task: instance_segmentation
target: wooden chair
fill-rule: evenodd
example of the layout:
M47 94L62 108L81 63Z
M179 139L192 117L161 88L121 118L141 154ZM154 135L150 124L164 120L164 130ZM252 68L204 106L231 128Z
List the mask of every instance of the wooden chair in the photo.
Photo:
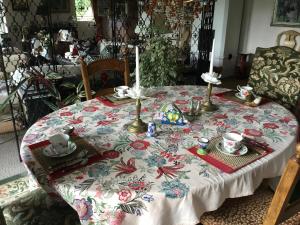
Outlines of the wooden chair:
M257 225L261 224L266 225L273 225L278 224L290 217L290 218L282 224L291 225L300 225L300 200L296 200L290 204L288 202L298 179L300 174L300 144L298 144L296 148L296 154L292 157L289 160L274 194L266 187L261 187L254 195L240 198L226 200L222 207L213 212L205 213L201 218L201 223L204 225L244 225L253 224Z
M296 31L292 30L288 30L288 31L281 32L277 37L276 41L276 45L279 46L284 46L289 47L295 50L300 52L300 33ZM297 44L297 36L299 41ZM282 41L282 39L284 35L284 39Z
M124 60L112 59L101 59L94 61L91 63L87 65L87 63L82 59L80 60L81 64L81 70L83 82L85 90L86 98L88 100L92 99L92 95L90 85L90 78L96 74L94 73L97 73L105 71L116 71L124 74L124 82L126 86L128 86L129 80L129 68L128 59L126 56ZM108 89L103 89L96 92L95 96L101 96L113 93L113 88L106 88Z

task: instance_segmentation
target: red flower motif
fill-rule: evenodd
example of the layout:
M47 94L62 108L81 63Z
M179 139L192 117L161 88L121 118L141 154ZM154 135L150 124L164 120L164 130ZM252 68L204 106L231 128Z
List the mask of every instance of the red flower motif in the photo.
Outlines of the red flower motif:
M188 104L188 101L186 100L177 100L176 99L175 104Z
M180 95L185 96L189 95L188 91L187 91L180 92Z
M138 140L133 142L129 145L136 150L146 150L150 145L150 143L146 141L140 140Z
M281 118L280 121L280 122L284 123L288 123L293 119L290 117L283 117L285 118Z
M140 190L144 188L145 187L145 183L141 181L132 181L134 182L130 182L128 185L129 188L133 190Z
M79 124L83 122L83 118L81 115L80 117L72 119L68 121L70 124Z
M263 124L264 128L271 129L276 129L280 127L276 124L274 123L273 123L265 123Z
M97 122L97 126L106 126L111 124L113 122L111 121L103 120L105 121L99 121Z
M227 113L223 114L216 114L214 117L217 119L226 119L229 117L225 114Z
M253 129L245 129L244 132L245 135L256 137L261 137L263 134L261 131Z
M93 106L86 106L88 107L84 107L83 110L87 112L94 112L98 110L100 108Z
M193 96L192 99L194 100L201 101L203 98L204 97L198 96Z
M189 134L191 131L191 129L189 128L184 128L183 131L185 134Z
M106 159L114 159L119 157L120 153L117 151L113 150L109 150L104 152L103 152L102 156Z
M74 114L72 112L66 111L68 112L64 112L60 113L60 116L72 116Z
M123 202L127 202L131 197L132 195L130 190L128 189L123 189L118 193L119 197L119 200Z
M256 121L256 119L253 114L251 115L247 115L243 117L248 123L254 123L252 122Z
M126 164L121 156L120 163L116 165L117 172L118 171L120 172L115 176L118 176L124 174L129 174L135 172L137 170L135 166L135 160L134 158L130 158L127 162Z
M84 176L80 175L78 176L76 176L75 179L80 180L84 178Z

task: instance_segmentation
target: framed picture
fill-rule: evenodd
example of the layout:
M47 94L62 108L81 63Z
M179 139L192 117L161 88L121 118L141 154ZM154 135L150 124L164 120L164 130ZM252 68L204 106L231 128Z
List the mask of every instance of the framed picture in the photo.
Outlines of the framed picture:
M271 26L287 26L291 27L293 26L298 27L296 26L300 27L300 1L298 0L274 0L274 7L273 16L271 24Z
M12 7L14 11L28 11L29 9L28 0L13 0L11 1L12 3Z
M53 0L52 11L54 13L69 13L70 11L70 0L55 0L54 2ZM55 5L54 3L55 1Z

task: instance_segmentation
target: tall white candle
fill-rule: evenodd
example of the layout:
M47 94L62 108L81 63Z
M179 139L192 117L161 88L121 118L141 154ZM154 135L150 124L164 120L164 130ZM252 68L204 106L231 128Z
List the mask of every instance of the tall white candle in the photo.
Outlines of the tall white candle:
M136 47L136 91L137 97L140 97L140 80L139 65L139 50L137 45Z
M213 42L211 55L210 66L209 73L212 74L213 72L213 61L214 53L215 39L213 39Z

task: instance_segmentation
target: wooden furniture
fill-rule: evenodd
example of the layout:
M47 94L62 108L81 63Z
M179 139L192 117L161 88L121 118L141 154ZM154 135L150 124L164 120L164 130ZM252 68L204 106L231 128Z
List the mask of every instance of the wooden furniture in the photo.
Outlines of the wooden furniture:
M90 84L90 78L96 74L97 72L110 71L117 71L124 74L124 82L128 87L129 77L129 68L128 59L126 56L125 58L122 62L122 60L114 59L101 59L91 62L93 63L87 64L82 58L81 61L81 70L83 82L85 90L86 98L88 100L92 99L92 96ZM107 88L109 89L104 89L97 91L96 92L95 96L102 96L108 94L113 93L113 88Z
M276 41L276 45L279 46L284 46L289 47L297 51L300 51L300 40L297 44L297 37L300 38L300 33L296 31L292 30L288 30L288 31L281 32L277 37ZM282 41L282 39L284 35L284 39Z
M235 199L229 199L217 211L206 213L201 217L201 223L204 225L212 225L217 224L221 225L254 224L273 225L278 224L294 215L295 216L290 219L284 224L295 225L300 225L300 199L288 204L289 199L299 178L300 172L300 144L298 144L296 148L296 154L289 160L278 185L274 196L272 193L267 187L262 187L252 196Z

